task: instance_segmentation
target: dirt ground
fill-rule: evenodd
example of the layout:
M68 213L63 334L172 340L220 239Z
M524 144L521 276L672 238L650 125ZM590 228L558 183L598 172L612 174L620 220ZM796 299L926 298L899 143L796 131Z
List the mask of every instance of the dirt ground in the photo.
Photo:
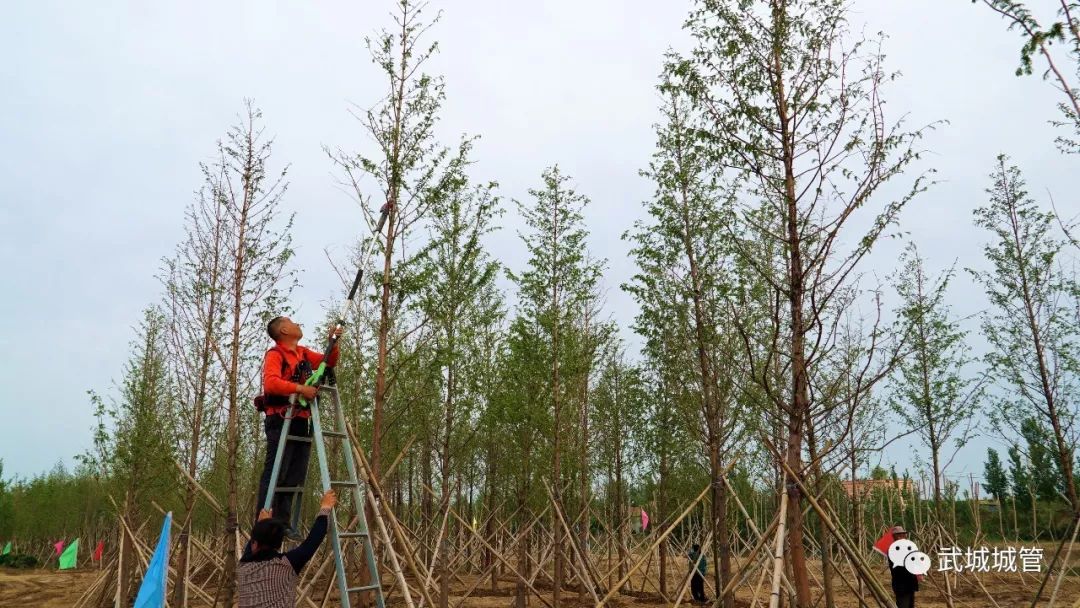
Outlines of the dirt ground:
M100 574L97 570L78 570L72 571L0 569L0 607L69 608ZM1027 608L1040 581L1031 574L1025 579L1017 574L982 574L977 582L972 576L961 576L957 584L950 582L953 592L955 608L992 608L994 604L987 598L987 591L1000 608ZM513 600L513 585L506 579L498 592L492 592L488 580L465 602L464 607L475 608L511 607ZM639 577L632 579L633 589L621 595L609 605L627 608L644 608L669 605L656 592L638 591L643 581ZM941 573L924 580L916 603L922 608L947 608L944 596L937 588L945 589ZM1080 608L1080 576L1070 576L1063 582L1055 607L1060 608ZM842 582L838 582L837 603L838 608L855 608L859 606L857 598ZM753 601L755 580L738 591L736 601L737 608L749 608ZM576 592L569 591L563 595L567 606L593 606L591 597L583 604L578 603ZM387 606L404 606L399 595L391 592ZM767 590L763 587L758 594L756 606L762 607L767 598ZM1052 580L1038 606L1046 606L1053 584ZM544 606L535 597L528 604L535 608ZM458 598L451 594L450 606L454 606ZM460 598L462 588L454 589ZM979 587L978 581L986 588L986 593ZM887 589L888 581L881 579ZM540 586L545 593L551 591ZM327 605L335 605L332 599ZM684 600L683 605L691 606Z
M85 589L90 586L100 573L95 570L75 570L62 572L54 570L21 570L0 568L0 607L68 608L73 605Z

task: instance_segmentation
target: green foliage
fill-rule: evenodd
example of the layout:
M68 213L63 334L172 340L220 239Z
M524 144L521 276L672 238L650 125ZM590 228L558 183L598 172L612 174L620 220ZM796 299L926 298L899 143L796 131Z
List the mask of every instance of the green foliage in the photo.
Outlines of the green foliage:
M618 354L614 354L603 363L592 400L595 410L594 424L597 438L596 463L599 469L609 474L608 498L621 501L627 507L628 491L627 480L634 468L634 463L640 461L644 446L635 440L642 436L642 424L649 397L641 370L629 364Z
M95 393L90 394L98 420L94 437L94 450L79 458L85 468L119 488L120 493L129 492L137 508L147 515L150 511L149 500L159 497L174 486L175 458L177 454L178 440L176 431L180 405L175 399L175 388L169 368L165 341L166 319L159 309L151 307L144 311L142 322L136 330L136 337L131 343L131 355L124 369L116 399L107 401ZM92 484L92 477L84 481Z
M1003 399L998 402L1002 421L1015 420L1014 425L1028 417L1012 415L1036 406L1032 403L1043 399L1036 395L1042 390L1039 366L1032 342L1037 338L1049 349L1062 350L1062 366L1075 361L1073 339L1075 331L1069 311L1061 302L1067 286L1058 271L1056 262L1064 243L1052 235L1054 216L1040 209L1032 198L1028 197L1020 170L1014 166L1007 166L1007 157L1000 155L992 175L993 185L989 190L990 204L975 210L975 225L989 231L993 240L983 248L992 270L980 272L968 270L983 285L993 310L983 318L982 330L994 349L987 359L994 374L1017 393L1016 399ZM1062 374L1052 374L1063 383L1062 389L1070 388Z
M1053 445L1050 433L1032 416L1023 421L1020 432L1027 444L1027 460L1031 474L1031 482L1034 490L1039 500L1052 501L1057 500L1059 491L1063 487L1064 479L1049 447Z
M971 361L970 348L967 344L967 332L960 329L958 320L953 319L944 298L955 270L951 267L936 279L926 274L924 261L913 244L909 244L900 259L901 269L894 285L901 299L898 315L901 335L910 350L898 366L891 407L908 429L914 430L930 452L935 482L935 499L939 499L939 480L954 455L973 435L972 419L978 410L983 384L964 377L963 370ZM951 442L953 450L946 452Z
M517 203L519 211L529 231L521 236L530 256L526 270L509 276L517 283L520 293L518 308L521 315L536 322L546 335L554 335L556 327L562 328L572 320L569 311L581 310L600 279L602 264L588 259L586 241L588 233L584 225L582 211L589 202L588 198L577 193L570 185L571 178L563 174L557 165L544 170L542 187L528 190L534 201L530 204Z
M644 354L655 395L648 414L652 424L642 429L655 463L667 469L660 474L666 476L681 461L700 462L702 454L709 454L709 441L715 442L723 459L729 448L739 444L737 434L751 417L740 417L736 411L742 404L735 386L741 383L737 355L742 352L731 316L732 295L742 275L732 271L732 247L726 219L732 212L731 199L720 190L710 164L710 151L696 135L702 119L687 93L667 72L660 85L664 122L655 126L657 147L647 169L641 173L655 184L654 196L643 204L649 216L623 235L637 264L637 273L622 288L632 295L639 307L633 328L645 340ZM686 445L697 440L700 452L687 453Z
M483 247L482 239L494 229L494 222L501 213L494 183L471 188L461 165L454 165L448 187L433 198L428 252L424 261L423 279L419 291L419 307L434 333L424 350L431 349L427 363L439 387L441 417L432 427L438 429L438 451L441 456L443 492L449 492L451 460L463 455L461 451L471 447L476 436L474 426L491 396L493 366L492 349L496 349L504 313L501 294L496 289L495 282L500 266Z
M3 470L3 460L0 458L0 538L11 535L11 530L5 529L5 522L11 522L14 517L14 507L10 493L11 487L11 482L4 479Z
M514 326L516 331L531 334L530 342L538 338L537 348L531 355L540 369L553 365L574 367L576 354L558 340L568 341L583 310L589 305L600 280L603 263L589 259L582 210L590 201L570 187L571 178L554 166L542 173L543 187L528 190L533 199L532 204L516 203L528 229L521 238L530 255L526 269L518 273L508 273L518 286L518 320ZM561 402L572 396L561 394L572 387L565 380L558 388ZM553 396L552 377L543 390L549 401Z
M38 559L30 555L15 553L10 553L6 555L0 555L0 567L20 569L32 569L42 567Z
M1019 168L1007 164L1007 157L1000 155L993 176L989 204L975 210L975 224L989 232L992 240L983 248L991 270L970 272L983 287L991 305L981 322L983 333L992 348L985 358L991 376L997 379L1001 390L992 401L991 421L1010 439L1026 432L1034 441L1041 433L1040 428L1052 429L1035 452L1042 461L1041 445L1047 446L1054 462L1062 471L1069 470L1075 458L1077 435L1076 419L1080 408L1076 371L1080 368L1080 337L1070 299L1075 286L1062 271L1059 258L1065 242L1054 235L1054 214L1041 210L1028 195ZM1066 494L1072 498L1074 484L1066 483ZM1049 494L1049 482L1044 482L1042 493ZM1047 465L1042 465L1042 471L1053 470Z
M392 30L383 29L374 38L366 37L365 41L373 63L378 66L391 95L359 117L376 143L377 155L340 153L334 158L346 172L355 187L362 176L372 177L380 184L384 200L397 202L399 214L412 210L421 216L429 202L424 195L435 190L450 176L438 168L450 159L449 150L439 144L434 134L442 104L445 100L445 84L443 78L424 73L421 68L438 51L438 43L422 43L423 34L439 20L439 15L429 21L423 21L425 5L409 0L399 0L395 20L398 26ZM406 197L399 196L404 188L411 194Z
M1023 509L1029 509L1032 504L1033 486L1029 469L1017 444L1013 444L1008 451L1010 465L1009 474L1012 492L1018 506Z
M55 542L56 538L78 536L84 531L109 525L115 521L108 497L115 487L90 473L89 469L82 467L73 472L69 471L59 462L52 470L29 479L9 481L0 495L0 504L10 506L9 516L0 519L0 538L18 538L24 546L32 546L36 543Z
M984 489L998 500L1000 505L1004 505L1004 500L1009 497L1008 486L1008 478L1001 462L998 452L992 448L988 448L987 453L987 459L984 465L984 476L986 483L982 484Z

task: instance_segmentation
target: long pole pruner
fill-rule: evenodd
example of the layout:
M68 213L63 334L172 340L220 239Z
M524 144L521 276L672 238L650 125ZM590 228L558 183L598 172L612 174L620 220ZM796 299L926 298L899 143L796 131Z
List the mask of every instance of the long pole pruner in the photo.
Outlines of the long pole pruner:
M321 383L327 368L326 362L338 341L337 331L344 327L348 313L354 302L356 294L363 280L364 270L364 261L369 253L368 248L378 239L371 239L364 246L361 252L360 261L358 265L357 272L347 297L338 316L324 352L322 361L305 382L305 385L316 385ZM381 207L380 216L373 234L380 235L392 208L392 204L388 202ZM307 401L295 393L290 398L291 403L299 402L302 406L307 407Z

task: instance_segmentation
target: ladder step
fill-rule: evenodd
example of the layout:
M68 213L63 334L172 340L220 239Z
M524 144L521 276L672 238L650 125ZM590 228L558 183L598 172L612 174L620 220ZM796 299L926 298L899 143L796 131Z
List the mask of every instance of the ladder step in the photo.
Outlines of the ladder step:
M338 534L339 538L348 538L363 537L367 537L370 535L365 532L342 532Z
M347 437L347 434L342 432L336 431L323 431L322 433L324 437L341 438L343 439Z
M331 486L354 486L359 484L355 481L345 480L331 480L330 483Z
M313 438L309 437L299 436L292 435L288 435L286 439L287 441L291 441L311 443Z
M375 584L363 586L348 588L347 591L349 593L353 593L358 592L375 590L380 589L380 585Z

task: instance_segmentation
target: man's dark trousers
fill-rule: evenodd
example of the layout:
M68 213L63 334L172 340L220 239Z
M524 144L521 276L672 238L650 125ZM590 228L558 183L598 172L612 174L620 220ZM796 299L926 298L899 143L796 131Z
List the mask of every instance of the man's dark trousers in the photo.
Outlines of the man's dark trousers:
M914 592L901 595L896 595L897 608L914 608L915 604L915 596Z
M705 602L706 598L704 590L704 578L700 572L696 570L696 568L691 580L691 592L694 601Z
M302 487L305 481L311 448L311 442L288 441L285 445L277 481L277 487ZM267 449L260 483L257 510L263 508L268 490L279 441L283 439L281 435L285 419L282 415L274 414L265 416L264 426L267 442ZM278 492L272 503L272 513L275 518L289 523L294 494ZM297 417L292 419L289 430L289 436L312 437L310 419Z

